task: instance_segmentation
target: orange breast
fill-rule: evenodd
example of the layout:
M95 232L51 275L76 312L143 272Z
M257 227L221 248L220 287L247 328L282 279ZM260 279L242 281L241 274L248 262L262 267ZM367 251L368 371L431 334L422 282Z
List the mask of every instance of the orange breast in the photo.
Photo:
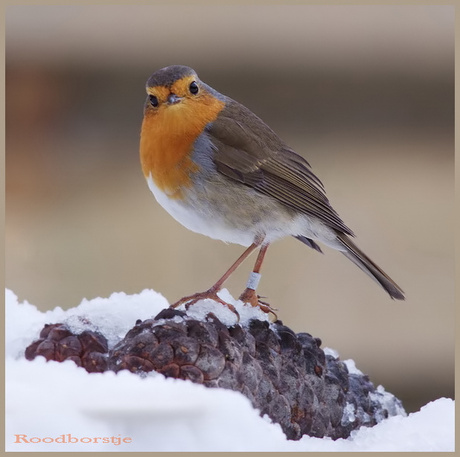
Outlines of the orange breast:
M191 175L199 170L198 165L193 162L191 155L194 143L207 124L215 120L218 114L225 107L223 102L206 93L194 99L186 99L175 105L162 105L156 110L146 110L141 128L140 156L143 173L147 177L151 174L156 186L172 198L182 198L183 190L192 184Z

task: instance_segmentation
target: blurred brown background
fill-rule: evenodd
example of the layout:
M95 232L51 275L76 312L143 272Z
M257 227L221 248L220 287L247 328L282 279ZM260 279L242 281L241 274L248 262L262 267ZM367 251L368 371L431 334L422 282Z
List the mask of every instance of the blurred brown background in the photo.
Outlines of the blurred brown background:
M83 297L107 296L115 290L133 294L150 287L164 294L172 302L184 295L208 288L242 251L242 247L227 245L190 232L173 220L155 201L144 181L138 160L138 141L146 79L153 71L173 63L193 66L204 81L250 107L298 152L306 157L325 184L331 203L357 235L357 243L402 286L408 297L404 303L392 301L381 289L341 255L326 248L323 257L293 239L280 240L268 251L259 292L277 309L284 324L322 338L323 345L337 349L343 359L353 358L359 368L402 399L409 412L436 398L454 395L454 280L453 215L454 167L454 7L444 6L16 6L6 9L7 80L6 231L6 283L16 294L43 309L76 307ZM253 258L227 282L235 297L243 290Z

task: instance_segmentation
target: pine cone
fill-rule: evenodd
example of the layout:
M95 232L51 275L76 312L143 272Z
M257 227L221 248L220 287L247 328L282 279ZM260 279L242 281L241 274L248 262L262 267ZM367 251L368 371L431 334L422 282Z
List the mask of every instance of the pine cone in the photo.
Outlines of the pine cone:
M42 355L48 360L53 360L61 362L67 360L72 360L79 366L83 367L89 372L103 372L107 370L107 363L108 347L106 338L99 333L87 330L78 335L73 334L65 325L61 323L55 324L46 324L42 330L39 339L26 348L25 356L28 360L32 360L37 356Z
M125 369L141 375L150 371L156 371L167 376L191 381L209 387L218 387L239 391L247 397L263 416L267 414L275 423L279 423L288 439L299 439L305 434L316 437L347 438L352 431L362 426L372 426L387 417L404 413L401 402L391 394L375 389L367 376L349 372L345 363L321 350L321 340L306 333L296 334L279 320L271 324L266 321L252 320L245 326L227 327L211 312L205 321L194 320L184 312L172 309L165 309L153 319L139 320L120 342L109 351L106 339L99 333L87 330L76 336L63 324L46 325L40 334L40 338L26 349L26 358L30 360L41 354L48 360L72 360L90 372L117 371Z

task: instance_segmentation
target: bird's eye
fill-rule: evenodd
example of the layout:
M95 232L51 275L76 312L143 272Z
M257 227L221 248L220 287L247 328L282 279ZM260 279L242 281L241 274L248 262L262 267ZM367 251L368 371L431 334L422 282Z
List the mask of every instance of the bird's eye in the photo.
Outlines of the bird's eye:
M189 89L191 93L195 95L196 94L199 92L199 88L196 82L194 81L190 83Z
M157 107L159 103L157 97L153 95L149 95L149 99L150 103L153 107Z

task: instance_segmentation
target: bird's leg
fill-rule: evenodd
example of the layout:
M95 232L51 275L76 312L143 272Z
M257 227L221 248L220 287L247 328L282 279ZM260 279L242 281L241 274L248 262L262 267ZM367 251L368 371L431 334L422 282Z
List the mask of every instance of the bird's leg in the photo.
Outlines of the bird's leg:
M217 294L226 280L257 247L261 244L262 240L256 239L243 253L224 274L211 288L206 291L187 296L182 298L170 306L175 308L183 304L185 304L186 309L200 300L209 298L218 302L229 308L232 311L239 317L238 313L232 304L230 304L221 299Z
M269 243L262 245L258 254L253 270L250 275L248 281L247 286L245 290L241 295L239 299L245 303L248 303L255 307L259 307L263 311L267 313L271 313L277 318L275 311L269 304L260 300L260 296L256 294L256 290L261 277L260 271L262 266L263 261L267 250L269 246Z
M272 312L276 318L277 317L270 305L267 303L260 301L260 297L256 294L256 290L261 277L260 271L267 250L270 244L268 243L262 245L258 254L253 270L250 275L248 280L247 287L241 295L239 299L245 303L248 303L255 307L259 307L263 311L267 313Z
M249 277L245 291L240 295L239 299L245 303L248 303L257 308L259 302L258 301L259 297L256 295L255 290L256 290L261 277L260 271L266 252L268 248L269 244L263 244L260 249L252 272Z

